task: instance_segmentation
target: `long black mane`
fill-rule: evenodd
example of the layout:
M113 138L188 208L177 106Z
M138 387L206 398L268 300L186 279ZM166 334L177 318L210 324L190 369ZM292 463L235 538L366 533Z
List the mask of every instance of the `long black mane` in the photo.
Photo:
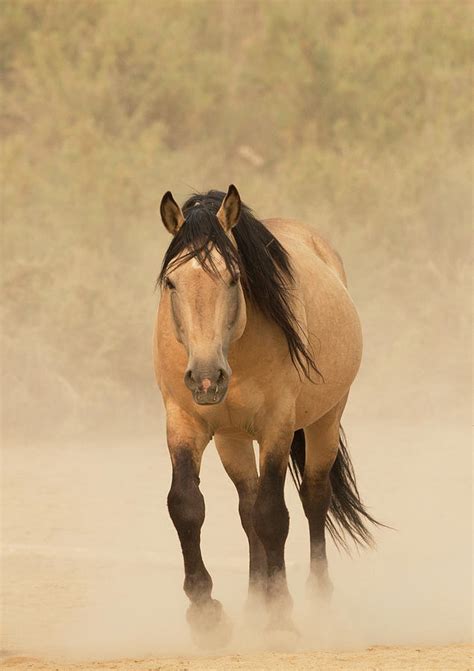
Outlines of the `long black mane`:
M291 291L294 284L294 275L288 253L268 229L255 217L250 209L242 203L239 221L232 231L237 244L237 249L224 231L217 218L217 212L226 194L214 189L204 194L193 194L183 205L184 224L173 238L164 258L158 281L160 285L169 270L196 257L206 271L218 273L210 253L214 247L221 256L227 269L235 279L240 271L242 285L246 298L264 314L281 328L286 338L292 362L309 379L312 371L319 373L313 358L301 336L301 329L291 307Z

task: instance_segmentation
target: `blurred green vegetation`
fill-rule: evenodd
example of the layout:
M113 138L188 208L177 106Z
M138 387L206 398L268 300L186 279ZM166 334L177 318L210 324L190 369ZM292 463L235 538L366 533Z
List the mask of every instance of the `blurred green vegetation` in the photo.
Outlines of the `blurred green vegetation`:
M361 375L368 392L377 385L372 411L390 413L394 387L402 401L420 397L418 385L426 379L422 405L436 405L444 395L447 378L466 376L468 318L472 164L472 5L466 1L340 0L247 1L195 0L3 0L1 8L3 172L3 336L4 406L12 430L26 436L40 432L95 427L116 412L134 425L160 405L153 381L149 344L156 301L153 287L167 239L156 211L162 192L171 188L179 200L192 191L237 184L245 201L261 216L298 216L333 240L343 255L366 332L366 364Z

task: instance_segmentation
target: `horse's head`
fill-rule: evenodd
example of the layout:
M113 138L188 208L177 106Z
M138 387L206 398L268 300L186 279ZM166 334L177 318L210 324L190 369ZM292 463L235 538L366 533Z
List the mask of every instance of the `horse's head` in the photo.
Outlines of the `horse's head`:
M241 208L240 196L235 186L231 185L219 208L208 202L192 199L185 205L184 214L169 191L163 196L160 209L162 220L168 231L174 236L164 260L161 276L162 289L169 294L169 309L177 340L184 345L188 356L187 368L184 374L185 385L191 390L195 402L202 405L214 404L222 401L226 394L232 372L227 360L230 343L242 336L246 323L246 306L240 277L239 258L232 230L238 221Z

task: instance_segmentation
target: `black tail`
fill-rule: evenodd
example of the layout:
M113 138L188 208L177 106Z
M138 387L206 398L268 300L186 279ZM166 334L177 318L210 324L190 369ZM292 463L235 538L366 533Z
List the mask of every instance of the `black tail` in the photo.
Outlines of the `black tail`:
M366 525L367 521L378 526L383 526L368 513L360 498L353 468L347 448L345 436L342 427L340 427L339 450L335 461L330 473L330 479L332 490L332 495L328 515L326 521L326 527L337 546L349 551L346 535L353 539L356 545L364 546L374 546L374 540ZM300 491L305 464L305 438L303 430L297 430L294 435L291 450L289 469L296 488Z

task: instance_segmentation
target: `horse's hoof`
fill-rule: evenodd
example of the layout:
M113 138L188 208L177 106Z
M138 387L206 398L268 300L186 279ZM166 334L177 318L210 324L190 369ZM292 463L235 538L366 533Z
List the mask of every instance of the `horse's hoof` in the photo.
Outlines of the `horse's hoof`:
M210 599L202 604L191 604L187 612L187 620L191 627L192 637L194 641L200 648L209 649L221 648L226 646L230 642L232 635L232 624L230 620L224 612L220 602L214 599Z

